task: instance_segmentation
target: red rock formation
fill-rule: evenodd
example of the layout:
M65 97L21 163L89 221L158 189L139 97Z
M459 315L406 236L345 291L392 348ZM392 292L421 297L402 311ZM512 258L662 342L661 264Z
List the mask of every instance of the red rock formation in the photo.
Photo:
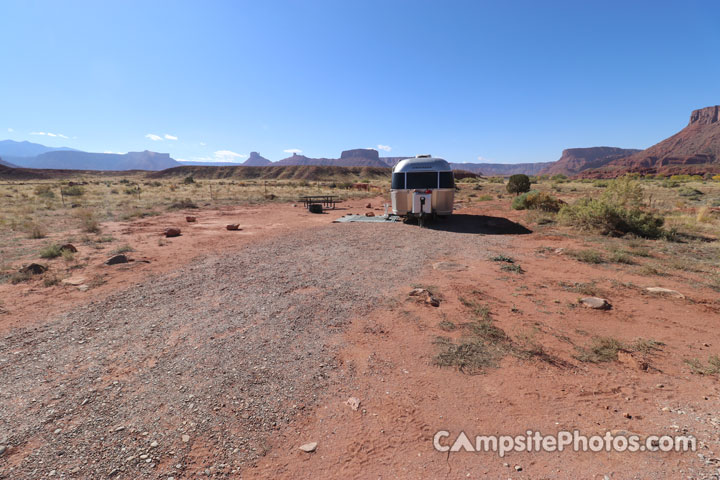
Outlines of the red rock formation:
M593 178L604 177L613 177L632 172L644 174L659 174L663 175L720 173L720 106L713 106L693 111L688 125L678 133L647 149L622 159L612 161L603 168L591 171L582 172L581 176Z

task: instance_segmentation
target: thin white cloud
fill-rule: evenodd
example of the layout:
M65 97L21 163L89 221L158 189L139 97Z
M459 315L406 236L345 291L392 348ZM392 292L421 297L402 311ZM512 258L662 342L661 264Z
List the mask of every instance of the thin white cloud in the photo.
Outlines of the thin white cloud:
M106 150L102 153L109 154L114 154L123 155L127 153L128 152L118 152Z
M296 154L301 154L302 152L302 150L298 149L287 149L283 150L285 153Z
M378 150L381 150L386 152L390 152L392 149L392 147L387 145L378 144L377 146Z
M205 146L208 145L204 142L200 142L199 145L201 146Z
M161 136L149 133L149 134L144 135L146 136L144 137L154 141L162 141L163 139Z
M477 159L479 162L488 162L488 159L484 157L480 156L478 156Z
M54 137L60 137L58 138L68 139L67 135L53 133L47 132L31 132L31 135L47 136ZM8 131L12 131L12 129L8 129Z
M246 158L247 155L237 153L232 151L226 150L220 150L214 152L215 157L214 161L223 162L237 162L241 158Z
M8 128L7 131L11 133L15 131L14 130L13 128Z
M178 140L178 138L179 137L168 134L165 134L164 137L165 139L170 140Z

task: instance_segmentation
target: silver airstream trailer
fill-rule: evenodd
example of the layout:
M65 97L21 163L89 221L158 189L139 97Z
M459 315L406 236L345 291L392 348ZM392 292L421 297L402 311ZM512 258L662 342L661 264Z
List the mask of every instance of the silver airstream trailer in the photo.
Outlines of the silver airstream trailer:
M421 226L427 217L450 215L453 210L455 185L453 172L448 162L439 158L434 158L430 155L419 155L414 158L402 160L393 168L391 186L392 214L407 217L416 217Z

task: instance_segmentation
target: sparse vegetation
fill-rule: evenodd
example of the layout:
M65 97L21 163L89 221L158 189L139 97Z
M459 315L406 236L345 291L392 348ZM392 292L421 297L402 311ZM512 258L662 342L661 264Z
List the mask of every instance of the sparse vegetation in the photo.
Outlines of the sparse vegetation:
M609 337L596 337L592 339L590 346L586 348L580 347L576 347L578 352L575 358L581 362L598 363L616 361L618 357L618 352L627 348L621 342L616 339Z
M593 250L587 249L585 250L567 250L566 253L567 255L572 257L579 261L586 263L593 264L599 264L607 262L605 258L600 252Z
M62 255L62 252L59 245L53 244L43 248L40 252L40 258L51 259L56 258Z
M82 231L88 233L100 233L100 223L98 219L97 215L93 210L88 208L84 208L77 211L75 215L79 221Z
M696 358L691 360L685 360L685 363L690 367L692 372L696 374L705 375L715 375L720 374L720 357L717 355L712 355L708 357L707 364L703 364L700 360Z
M516 210L539 210L547 212L558 212L564 203L564 202L549 194L533 190L522 194L514 198L512 204L512 208Z

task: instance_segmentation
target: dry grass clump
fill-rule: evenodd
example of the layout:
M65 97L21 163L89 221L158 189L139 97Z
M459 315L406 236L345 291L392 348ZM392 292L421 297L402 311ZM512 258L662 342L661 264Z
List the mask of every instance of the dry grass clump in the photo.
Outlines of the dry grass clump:
M78 210L75 214L75 216L78 220L81 228L83 232L88 233L100 233L100 222L96 213L92 209L88 208Z

